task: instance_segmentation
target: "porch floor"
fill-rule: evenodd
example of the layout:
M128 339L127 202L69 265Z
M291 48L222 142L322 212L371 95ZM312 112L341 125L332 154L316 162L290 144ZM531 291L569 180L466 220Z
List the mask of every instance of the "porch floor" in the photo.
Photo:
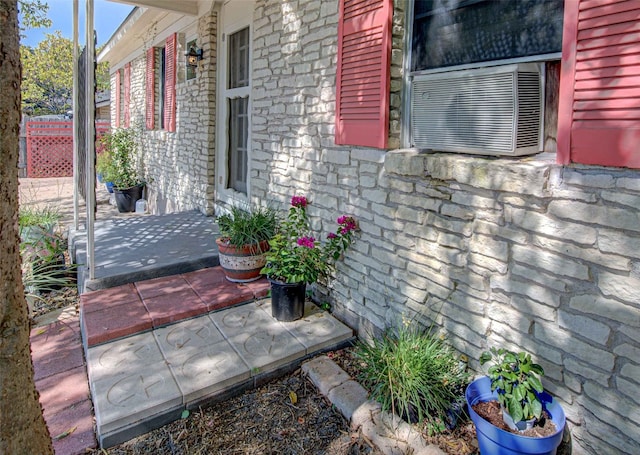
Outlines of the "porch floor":
M78 288L81 293L89 291L114 287L133 282L188 272L219 265L218 252L215 240L219 232L214 217L208 217L196 211L189 211L162 215L123 214L103 221L96 221L94 230L95 262L94 276L90 278L87 266L86 231L69 231L69 247L74 263L78 264Z

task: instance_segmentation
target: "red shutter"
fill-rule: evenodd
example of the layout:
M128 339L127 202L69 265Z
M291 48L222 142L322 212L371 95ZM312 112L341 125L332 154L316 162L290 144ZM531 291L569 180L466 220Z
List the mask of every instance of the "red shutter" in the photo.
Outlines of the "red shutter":
M336 117L336 144L353 145L386 148L388 139L389 117L390 66L393 0L340 0L339 5L337 78Z
M176 130L176 91L175 87L176 81L176 49L177 35L173 34L166 39L165 50L165 94L164 117L165 130L172 132Z
M130 109L131 87L131 62L125 64L124 71L124 127L129 129L130 123Z
M146 128L150 130L154 130L155 110L155 48L152 47L147 50L146 57L146 74L145 97L145 110Z
M562 67L560 86L558 121L558 162L564 164L572 163L640 168L640 62L637 51L640 47L640 5L636 2L621 2L613 0L594 1L565 1Z
M116 128L120 127L120 120L121 112L120 108L121 104L121 70L116 70L115 81L115 126Z

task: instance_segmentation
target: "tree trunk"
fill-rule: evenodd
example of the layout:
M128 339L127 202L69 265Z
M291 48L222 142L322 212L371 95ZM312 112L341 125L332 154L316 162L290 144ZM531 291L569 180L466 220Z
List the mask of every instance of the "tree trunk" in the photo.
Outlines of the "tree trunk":
M30 353L28 312L21 275L18 226L18 168L20 105L20 65L17 11L17 0L0 0L0 86L2 90L0 97L0 454L53 454L51 439L43 417L34 381L34 372Z

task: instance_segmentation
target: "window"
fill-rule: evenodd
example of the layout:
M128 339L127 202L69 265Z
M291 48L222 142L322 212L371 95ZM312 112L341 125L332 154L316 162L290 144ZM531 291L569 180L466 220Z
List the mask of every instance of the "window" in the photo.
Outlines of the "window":
M158 81L158 85L160 121L160 129L165 129L165 119L164 112L166 101L166 47L159 48L159 64Z
M414 3L412 42L411 67L412 72L483 62L493 62L502 60L562 52L563 15L563 0L529 0L507 1L473 0L421 0Z
M248 27L229 35L228 49L228 66L227 89L226 93L228 114L228 135L227 139L228 149L228 187L247 195L248 147L249 115L248 109L249 101L249 30Z
M562 46L564 0L529 0L507 1L481 0L415 0L409 13L412 18L409 62L408 113L403 119L407 133L404 145L433 150L491 155L519 155L536 153L543 150L546 140L550 138L548 151L554 151L557 110L557 77L549 77L557 74Z
M187 56L185 54L184 59L185 59L186 75L186 80L191 80L195 78L196 78L196 68L191 66L187 64L186 63ZM196 46L196 41L195 39L190 41L186 44L185 52L189 52L189 51L192 47L195 48Z
M123 112L123 92L122 94L123 86L123 71L120 69L116 71L115 78L115 127L117 128L121 126L121 116Z
M162 129L172 132L176 131L176 93L175 89L176 81L176 33L167 38L165 47L148 49L146 53L145 109L145 118L146 128L151 130L158 126Z

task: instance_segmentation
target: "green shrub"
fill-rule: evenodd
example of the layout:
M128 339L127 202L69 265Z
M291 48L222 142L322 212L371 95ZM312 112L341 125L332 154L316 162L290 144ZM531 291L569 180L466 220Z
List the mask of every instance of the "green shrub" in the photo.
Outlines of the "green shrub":
M235 247L240 248L245 245L251 245L270 240L276 234L278 223L277 212L271 208L265 207L259 207L255 208L250 211L243 210L237 207L232 207L229 213L222 215L216 218L221 235L222 240Z
M48 228L55 226L61 218L60 212L55 208L49 206L39 207L35 206L21 205L19 211L19 226L21 230L26 227L39 226L39 227Z
M96 171L101 174L105 182L112 182L116 188L125 189L144 184L139 156L140 148L138 142L137 130L130 128L117 128L103 135L100 140L101 144L104 146L104 151L98 156L96 164Z
M27 294L36 297L43 292L48 292L62 288L75 286L75 266L67 265L64 254L67 248L67 242L58 234L45 233L35 241L22 242L20 246L23 261L22 276L24 286Z
M370 391L371 398L381 403L383 410L393 412L411 423L419 422L427 418L444 421L452 403L459 397L468 381L469 377L461 365L454 352L443 339L438 337L429 330L423 329L414 324L406 324L395 330L387 330L381 338L374 339L372 343L360 342L356 345L355 354L362 364L360 379L364 387Z

